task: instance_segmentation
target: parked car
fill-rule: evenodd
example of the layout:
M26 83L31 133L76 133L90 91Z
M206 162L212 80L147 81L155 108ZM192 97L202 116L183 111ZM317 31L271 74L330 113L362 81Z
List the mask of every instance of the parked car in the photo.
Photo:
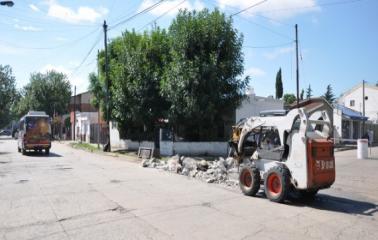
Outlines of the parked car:
M11 131L7 130L1 130L0 132L0 136L10 136L11 135Z

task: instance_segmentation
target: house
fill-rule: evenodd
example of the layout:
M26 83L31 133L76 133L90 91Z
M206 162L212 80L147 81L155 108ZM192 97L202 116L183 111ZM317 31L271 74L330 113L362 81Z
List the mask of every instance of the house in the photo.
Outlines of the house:
M92 93L88 92L81 93L71 97L69 108L70 110L71 134L71 140L78 140L89 143L96 143L100 140L101 142L102 137L100 125L106 125L102 119L101 114L91 103ZM73 130L75 126L75 131Z
M333 116L334 134L334 138L336 143L347 142L352 142L362 137L364 133L363 132L363 122L369 118L363 116L361 112L356 111L343 105L339 104L334 104Z
M364 84L365 99L363 100L363 84L362 82L344 93L338 98L334 107L334 114L335 122L334 126L335 132L335 142L343 142L354 141L359 138L365 137L368 132L372 142L378 142L378 87L367 83ZM363 101L365 102L365 117L363 114ZM365 122L365 129L362 128Z
M363 112L363 84L361 83L351 89L342 94L337 101L338 104L342 105L351 109L357 112ZM372 84L365 83L365 115L371 123L378 124L378 86L370 85Z
M272 96L264 97L258 96L257 97L252 88L252 91L248 94L248 98L243 101L241 105L237 110L236 108L236 122L240 121L241 119L246 118L253 116L259 116L261 112L269 110L283 110L284 108L284 104L283 100L276 99Z

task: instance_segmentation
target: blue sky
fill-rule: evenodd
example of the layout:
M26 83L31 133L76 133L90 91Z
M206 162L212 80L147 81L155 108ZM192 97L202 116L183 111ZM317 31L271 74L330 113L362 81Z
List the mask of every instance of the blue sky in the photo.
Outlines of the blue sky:
M378 0L269 0L234 17L234 25L244 36L245 73L251 76L251 86L257 95L264 96L275 95L275 76L279 68L282 68L285 93L295 93L294 23L299 25L300 59L300 88L306 88L310 83L316 96L324 94L327 85L331 84L337 96L365 79L374 85L378 80ZM55 69L67 74L72 84L77 86L77 92L83 92L88 88L88 73L96 70L96 51L103 48L102 22L105 18L111 27L139 11L157 2L156 0L111 0L107 1L91 0L66 1L62 0L16 0L12 8L0 6L0 64L8 64L12 67L17 80L17 87L22 88L29 80L30 73ZM261 0L168 0L148 13L141 15L108 31L110 39L119 35L126 29L147 30L152 27L150 23L168 10L172 10L155 22L158 26L167 27L179 8L197 9L218 7L229 15L261 1Z

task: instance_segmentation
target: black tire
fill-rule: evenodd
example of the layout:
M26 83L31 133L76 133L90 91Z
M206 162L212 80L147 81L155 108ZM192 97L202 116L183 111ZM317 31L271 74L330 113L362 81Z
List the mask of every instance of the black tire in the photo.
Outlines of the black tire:
M18 146L17 148L19 153L21 152L21 150Z
M318 193L318 189L313 189L315 190L299 190L300 196L301 198L305 200L310 201L314 200L317 193Z
M281 203L285 201L290 191L290 175L289 170L282 166L278 166L270 169L266 174L264 179L264 183L265 193L268 199L274 202L276 202Z
M255 196L259 190L260 188L260 183L261 179L259 170L253 167L249 166L244 166L241 170L239 174L239 185L244 195L251 196Z
M21 150L22 151L22 155L26 155L27 152L26 151L23 147Z
M46 149L45 150L45 154L48 155L49 155L49 153L50 149L48 148Z

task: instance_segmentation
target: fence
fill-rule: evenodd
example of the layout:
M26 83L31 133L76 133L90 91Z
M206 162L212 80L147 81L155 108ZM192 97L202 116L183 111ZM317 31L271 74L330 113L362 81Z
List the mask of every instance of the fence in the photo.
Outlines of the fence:
M90 127L90 143L95 143L106 144L107 140L107 133L108 133L107 129L106 124L91 124Z
M372 131L373 133L373 143L378 143L378 124L372 124L368 123L367 125L366 123L366 129Z

